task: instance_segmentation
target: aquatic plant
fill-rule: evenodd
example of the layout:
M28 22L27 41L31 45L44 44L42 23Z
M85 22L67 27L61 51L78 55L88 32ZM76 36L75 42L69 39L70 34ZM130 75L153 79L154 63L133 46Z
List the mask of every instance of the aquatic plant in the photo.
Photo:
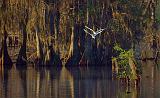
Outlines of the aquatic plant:
M125 78L129 77L130 78L135 79L137 78L136 67L134 59L134 53L133 49L130 49L126 50L122 48L121 47L119 44L115 44L115 46L113 48L116 54L116 56L114 57L112 57L112 62L114 62L118 64L114 67L119 67L114 69L119 69L115 72L118 72L117 75L118 78Z

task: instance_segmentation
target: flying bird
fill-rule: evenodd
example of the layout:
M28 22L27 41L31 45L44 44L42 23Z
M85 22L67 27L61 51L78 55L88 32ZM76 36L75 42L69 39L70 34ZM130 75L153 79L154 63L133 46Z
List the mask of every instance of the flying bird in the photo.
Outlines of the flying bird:
M102 33L105 29L102 29L95 31L92 29L86 26L84 27L87 28L83 30L90 35L94 40L98 34ZM87 30L87 29L93 32L94 33L89 33Z

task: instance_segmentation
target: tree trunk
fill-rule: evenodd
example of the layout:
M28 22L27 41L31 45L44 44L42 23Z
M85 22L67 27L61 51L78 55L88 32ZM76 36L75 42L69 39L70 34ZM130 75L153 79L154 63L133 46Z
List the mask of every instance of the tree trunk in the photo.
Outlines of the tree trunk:
M58 45L58 39L59 29L60 17L60 13L58 9L57 7L57 9L52 6L54 8L51 8L49 13L50 21L49 19L50 27L50 35L51 37L49 45L47 45L46 52L47 52L45 56L45 65L48 67L62 67L62 64L59 54L56 54L59 52ZM54 49L53 47L54 44ZM54 36L54 40L53 38Z
M36 66L43 66L44 64L44 54L42 49L42 47L43 49L42 44L38 35L38 30L36 30L36 39L37 47L36 45L37 53L37 57L35 62Z
M55 23L54 22L55 35L55 52L58 53L59 51L58 52L59 48L58 50L59 47L58 46L59 42L58 44L59 40L58 35L59 35L59 31L60 17L60 13L58 9L56 12Z
M27 34L26 30L26 26L23 22L22 24L19 24L23 27L21 28L22 30L23 38L23 42L20 49L18 57L16 63L17 68L27 67L27 61L26 48Z
M54 48L53 50L53 46L48 46L47 54L46 57L47 57L45 65L48 67L62 67L62 63L59 55L55 53Z
M69 66L67 67L72 66L77 66L79 63L81 55L80 54L79 45L78 47L79 33L80 33L79 30L79 24L75 24L73 28L72 26L72 29L71 42L70 47L68 59L65 66Z
M2 67L1 66L2 70L11 69L11 68L13 64L11 59L8 53L6 39L7 41L7 32L5 28L4 31L4 37L2 41L2 46L0 52L0 60L1 64L0 64Z

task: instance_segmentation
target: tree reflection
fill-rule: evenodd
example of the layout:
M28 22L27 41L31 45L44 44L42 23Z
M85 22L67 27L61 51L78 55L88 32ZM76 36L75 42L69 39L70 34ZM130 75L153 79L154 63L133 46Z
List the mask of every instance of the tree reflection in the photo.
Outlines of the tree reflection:
M28 98L27 95L27 77L26 79L27 75L26 73L27 69L26 67L19 67L21 68L17 68L18 72L19 72L20 82L22 86L23 90L23 91L24 96L23 94L24 98Z
M152 67L155 64L152 62L146 62L148 63L143 63L145 72L142 73L142 79L140 82L140 86L136 87L125 85L123 84L119 81L110 79L110 76L106 70L108 69L104 67L94 68L96 67L83 68L85 67L77 68L79 67L67 69L65 67L59 68L54 67L50 68L42 68L38 70L37 70L32 67L25 68L19 69L12 68L11 70L5 70L3 74L1 75L0 80L0 91L3 90L0 93L0 98L107 98L140 98L157 98L160 96L159 92L160 88L159 84L160 74L159 70L156 69L158 68Z
M3 83L4 93L5 98L8 98L8 70L5 70L4 73Z

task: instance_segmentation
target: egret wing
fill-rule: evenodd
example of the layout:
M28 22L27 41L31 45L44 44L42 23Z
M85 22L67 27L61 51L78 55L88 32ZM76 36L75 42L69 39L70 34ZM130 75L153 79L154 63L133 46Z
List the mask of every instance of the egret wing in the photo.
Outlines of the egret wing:
M105 29L101 29L97 31L96 30L96 35L97 35L103 32L104 30Z
M92 34L88 32L88 31L84 29L85 32L92 36Z
M86 26L85 27L90 30L94 33L95 31L92 29Z

